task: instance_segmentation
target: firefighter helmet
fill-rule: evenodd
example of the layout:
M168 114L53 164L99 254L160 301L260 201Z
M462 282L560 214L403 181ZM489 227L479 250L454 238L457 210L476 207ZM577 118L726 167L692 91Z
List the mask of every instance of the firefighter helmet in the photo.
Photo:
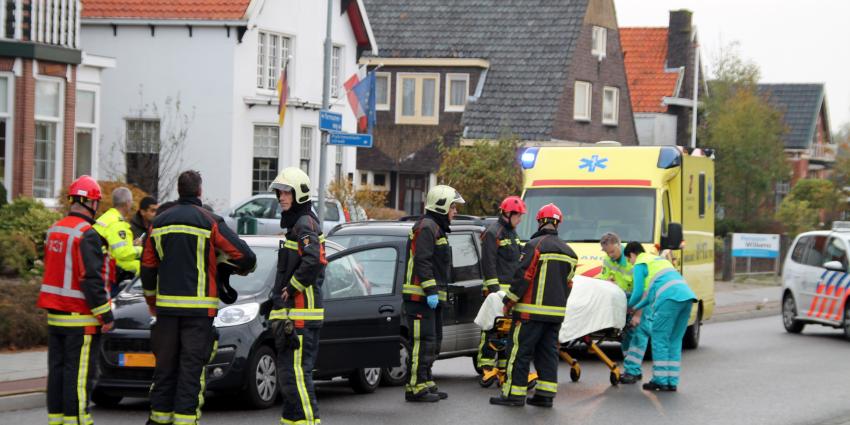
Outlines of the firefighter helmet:
M430 189L427 195L425 209L440 214L447 215L450 207L452 203L465 204L464 200L458 192L452 187L445 185L437 185Z
M516 213L523 214L527 213L527 209L525 203L520 197L516 196L509 196L504 199L500 205L500 209L504 214Z
M310 191L310 180L308 175L299 168L295 167L287 167L281 171L269 187L269 191L274 191L279 190L286 191L290 190L294 191L294 199L299 205L309 201Z
M543 206L538 212L536 218L537 222L544 221L548 221L550 220L559 223L562 221L563 217L561 210L555 205L550 203Z
M99 201L102 196L100 187L96 180L87 175L83 175L71 183L69 187L68 194L69 197L79 197L94 201Z

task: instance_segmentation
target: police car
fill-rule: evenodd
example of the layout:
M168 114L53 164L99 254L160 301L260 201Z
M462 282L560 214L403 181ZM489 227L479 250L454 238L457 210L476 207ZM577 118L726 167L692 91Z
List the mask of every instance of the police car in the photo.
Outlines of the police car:
M846 337L850 340L850 304L847 299L850 295L850 274L848 274L848 248L850 248L850 222L835 222L831 231L814 231L803 233L796 237L787 255L783 270L783 288L782 313L784 328L791 333L800 333L806 324L818 324L842 329Z

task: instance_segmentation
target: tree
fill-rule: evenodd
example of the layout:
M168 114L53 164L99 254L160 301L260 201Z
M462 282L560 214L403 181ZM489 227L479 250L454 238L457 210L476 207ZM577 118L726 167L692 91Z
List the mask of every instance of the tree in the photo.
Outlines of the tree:
M328 187L328 194L333 198L337 200L347 209L352 205L359 206L363 208L369 218L376 218L381 215L377 210L384 209L387 193L382 191L379 191L368 185L355 189L350 179L343 180L335 180L330 183Z
M817 224L818 218L818 212L813 208L811 208L808 201L796 199L790 196L784 199L779 208L776 214L776 219L782 223L789 237L793 238L798 234L804 231L810 230Z
M759 211L772 193L776 182L789 178L789 168L785 160L782 137L785 131L781 115L756 93L756 84L759 74L757 66L740 58L736 52L734 44L721 51L715 67L715 81L711 84L712 95L706 99L705 114L704 145L717 150L716 170L717 204L723 206L727 217L743 223L745 227L755 224L759 219Z
M442 183L452 186L461 193L467 203L462 207L462 213L477 215L494 215L500 202L505 196L521 194L522 186L522 175L517 159L518 144L516 138L503 138L494 143L483 141L476 142L473 146L440 147L442 159L441 165L437 175Z

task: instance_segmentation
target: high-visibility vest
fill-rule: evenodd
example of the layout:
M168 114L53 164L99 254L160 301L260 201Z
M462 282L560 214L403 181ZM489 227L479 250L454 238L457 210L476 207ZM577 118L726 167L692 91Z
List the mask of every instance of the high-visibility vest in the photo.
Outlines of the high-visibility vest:
M42 308L72 314L62 315L48 314L48 325L79 327L101 325L94 315L100 315L110 310L110 304L108 300L104 305L90 308L82 291L80 284L85 272L79 246L83 235L92 226L82 218L68 215L48 229L45 242L44 271L41 289L37 305ZM105 261L101 273L104 277L104 287L106 282L107 265Z
M678 273L675 267L665 257L644 253L640 253L637 258L635 264L646 264L648 271L647 277L644 283L644 296L646 296L647 292L654 282L658 280L661 277L669 273ZM639 284L639 282L634 282L634 284Z

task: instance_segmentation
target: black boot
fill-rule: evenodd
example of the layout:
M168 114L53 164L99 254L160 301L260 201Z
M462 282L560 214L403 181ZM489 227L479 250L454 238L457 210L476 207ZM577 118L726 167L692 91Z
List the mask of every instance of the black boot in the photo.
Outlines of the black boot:
M663 385L650 381L650 382L643 384L642 388L645 390L650 391L666 391L667 386Z
M497 405L516 407L520 407L524 406L525 402L525 397L520 398L516 397L505 397L500 396L496 397L490 397L490 404Z
M553 397L546 397L536 394L534 396L527 399L526 402L527 404L539 407L551 408L553 405Z
M428 389L428 391L432 394L438 395L440 400L443 400L448 398L448 393L439 391L438 387L437 386L433 386Z
M405 400L409 402L424 402L429 403L438 402L440 399L439 395L433 394L429 391L425 390L417 394L415 394L408 392L405 393Z
M621 376L619 382L622 384L633 384L641 380L643 376L639 375L633 375L626 373Z

